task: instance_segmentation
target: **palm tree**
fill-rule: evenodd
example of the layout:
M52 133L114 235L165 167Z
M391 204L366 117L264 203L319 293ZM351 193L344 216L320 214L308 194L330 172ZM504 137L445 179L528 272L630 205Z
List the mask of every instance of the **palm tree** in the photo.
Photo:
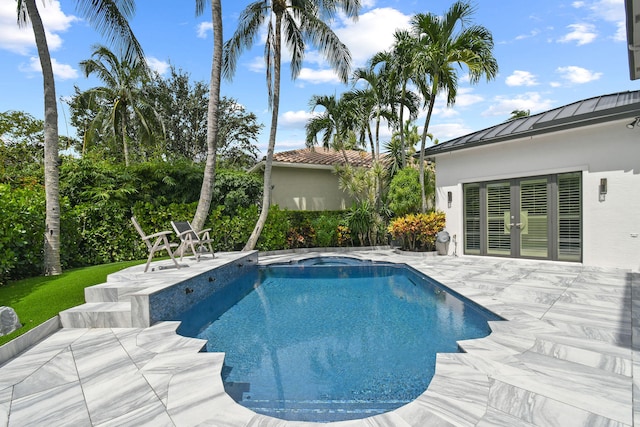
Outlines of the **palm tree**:
M44 272L48 275L56 275L62 272L60 260L60 214L58 148L58 117L54 75L44 27L35 0L17 0L18 25L25 25L30 21L34 34L43 76L45 118L44 123L44 140L45 210ZM125 47L125 57L141 61L144 55L126 20L134 14L135 0L78 0L75 5L80 14L112 42Z
M390 51L376 54L371 61L373 65L382 63L388 70L388 76L390 80L390 86L400 90L398 102L400 103L398 124L400 141L399 139L400 168L404 168L406 164L405 133L401 130L405 123L404 114L406 108L410 114L409 122L417 118L419 100L417 95L407 87L412 83L419 87L423 81L415 76L415 68L413 63L414 53L417 47L417 40L409 31L403 30L397 30L394 34L394 43Z
M150 139L153 132L151 120L160 116L142 94L142 85L149 77L147 64L142 61L128 61L121 59L113 52L103 45L96 45L91 59L79 62L80 67L87 78L94 73L106 85L99 87L93 88L85 92L87 96L99 98L107 101L111 110L101 117L107 120L114 139L120 139L122 143L125 166L130 166L130 153L128 141L129 124L132 113L137 117L145 133Z
M306 143L307 147L312 148L318 143L318 135L322 133L322 144L324 148L330 148L342 151L344 157L345 163L349 163L345 150L354 148L355 138L352 128L352 112L344 99L338 98L334 95L313 95L310 101L311 111L315 111L319 107L323 107L324 111L310 119L305 126L306 130Z
M347 82L351 59L348 49L339 39L326 22L336 15L340 9L349 17L356 19L360 8L360 0L260 0L252 3L241 13L238 27L230 39L224 44L223 59L223 73L229 78L234 74L238 58L243 50L252 46L263 23L267 24L267 35L265 49L266 74L270 108L272 113L271 124L264 174L263 201L259 218L243 250L254 249L267 218L271 194L271 171L276 138L279 106L282 45L283 39L291 55L291 78L296 79L300 72L307 41L322 52L341 80Z
M213 33L214 44L207 118L207 156L200 196L196 211L193 220L193 227L197 230L201 230L209 213L215 182L215 175L217 151L218 125L218 115L220 100L220 91L221 79L223 42L222 9L220 0L211 0L212 11ZM204 7L206 0L196 0L196 14L200 14L204 11Z
M372 107L366 116L361 117L368 121L373 120L375 126L374 135L374 145L372 148L372 155L375 160L379 160L380 152L380 145L379 136L382 119L385 119L391 125L396 118L393 100L395 94L390 86L389 76L386 68L375 70L375 64L370 63L368 68L360 68L354 71L352 79L356 85L360 80L364 82L366 86L365 89L357 90L353 91L354 96L360 100L361 105L366 105Z
M371 127L371 120L374 115L373 113L376 109L376 101L375 96L371 91L360 89L353 89L342 94L341 98L347 107L352 121L351 126L354 131L357 135L358 143L361 147L365 147L368 140L372 157L375 157L375 145L373 133Z
M390 159L387 165L388 173L391 178L400 170L406 168L406 158L412 156L415 152L415 146L420 140L420 135L417 126L412 121L407 120L401 130L396 130L393 134L391 139L384 147L388 157Z
M413 34L419 41L419 48L415 53L414 58L418 73L426 77L430 82L429 88L423 88L423 94L427 107L427 113L422 133L420 153L420 173L422 197L422 212L426 212L427 206L424 178L424 153L429 124L437 95L442 91L446 92L448 106L453 106L457 92L457 71L454 66L467 66L471 84L477 83L483 75L488 80L495 78L499 69L492 52L494 44L491 32L483 26L476 25L466 26L474 10L469 3L456 1L443 16L432 14L417 14L411 20Z

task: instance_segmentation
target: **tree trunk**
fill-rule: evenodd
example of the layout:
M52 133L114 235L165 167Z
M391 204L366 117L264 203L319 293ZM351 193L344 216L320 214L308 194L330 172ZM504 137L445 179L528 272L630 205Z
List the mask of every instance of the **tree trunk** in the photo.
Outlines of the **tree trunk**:
M126 167L129 167L130 163L129 156L129 149L127 139L127 116L128 112L127 111L126 104L122 103L121 105L125 108L122 109L121 128L122 138L124 158Z
M223 42L222 12L220 0L211 0L214 44L207 120L208 124L207 129L207 156L200 196L196 212L193 219L193 227L197 230L202 230L209 213L215 184L218 130L218 115L220 95L221 73Z
M421 190L421 213L426 213L427 209L427 205L424 176L424 165L425 161L424 157L424 153L430 120L432 113L434 107L437 87L437 78L434 78L429 104L427 116L426 115L421 141L421 146L419 160L419 179Z
M270 205L271 197L271 176L273 157L275 147L279 106L280 86L281 50L281 15L277 15L275 25L274 62L273 98L271 107L272 113L269 142L265 164L263 194L263 200L260 215L252 233L242 251L254 250L255 247L266 222Z
M45 219L44 252L44 274L49 275L56 275L62 272L60 260L60 213L59 190L58 141L58 118L54 76L44 28L36 4L35 0L24 0L33 30L43 74L45 119L44 120L44 169L46 214Z
M400 165L403 170L406 166L406 153L405 146L404 123L404 106L403 102L405 101L406 91L406 82L403 82L402 87L400 109L399 115L400 127L400 150L401 160Z

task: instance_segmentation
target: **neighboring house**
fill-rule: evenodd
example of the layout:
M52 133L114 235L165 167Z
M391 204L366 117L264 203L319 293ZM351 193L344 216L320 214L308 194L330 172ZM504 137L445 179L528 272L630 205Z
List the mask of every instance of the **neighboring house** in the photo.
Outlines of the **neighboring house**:
M273 159L271 180L273 188L272 192L271 205L278 205L281 209L318 211L325 210L343 210L351 207L353 200L347 193L339 189L338 177L335 173L335 165L345 164L345 157L342 151L338 151L321 148L304 149L275 153ZM353 166L370 167L372 162L372 156L364 151L346 150L346 155L349 163ZM251 170L253 171L264 170L264 160Z
M640 270L640 90L605 95L580 101L542 113L510 121L430 147L424 153L436 163L436 207L446 213L448 234L455 236L457 245L450 244L450 253L457 247L457 254L513 257L578 262L591 266L615 267Z

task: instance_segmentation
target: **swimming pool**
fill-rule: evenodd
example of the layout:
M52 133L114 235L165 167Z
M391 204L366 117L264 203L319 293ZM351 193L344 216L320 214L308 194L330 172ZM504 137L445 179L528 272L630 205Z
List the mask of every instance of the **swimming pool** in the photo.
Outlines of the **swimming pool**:
M488 320L500 320L497 316L452 292L438 283L405 265L365 262L348 258L312 258L292 264L263 266L237 279L221 293L199 303L181 316L180 334L207 339L207 350L225 352L225 366L222 373L225 389L237 402L259 413L283 419L326 422L362 418L393 410L413 400L425 391L434 373L436 352L458 352L456 341L489 335Z

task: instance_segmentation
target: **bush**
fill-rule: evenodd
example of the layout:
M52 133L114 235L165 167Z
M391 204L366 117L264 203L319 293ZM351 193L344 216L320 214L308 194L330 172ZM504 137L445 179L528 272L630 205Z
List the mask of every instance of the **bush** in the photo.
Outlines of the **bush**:
M262 194L262 177L256 174L241 171L225 170L221 170L216 173L216 179L212 202L212 206L223 205L227 214L233 214L240 208L246 208L250 206L258 204L261 200Z
M259 215L257 206L253 206L238 208L234 215L227 215L225 207L221 206L216 207L205 224L206 228L212 228L211 236L214 241L214 250L219 251L234 251L241 250L250 236Z
M335 214L324 213L311 220L311 225L315 231L316 247L334 247L339 245L338 235L339 237L339 227L341 223L341 217Z
M0 246L4 249L0 250L0 285L5 284L9 279L22 278L41 273L43 269L43 255L45 212L44 189L40 186L12 189L8 184L0 184L0 218L2 218L2 227L0 231Z
M421 208L421 190L419 180L419 172L416 168L407 167L397 172L390 184L388 198L389 208L393 211L396 216L403 216L412 213L418 213Z
M291 226L288 211L284 210L280 210L278 206L270 206L267 220L256 245L256 249L263 251L272 251L287 248L287 234ZM255 220L251 228L252 231Z
M393 220L389 226L388 230L394 238L400 241L403 250L418 251L434 251L436 238L437 233L443 230L445 226L445 214L442 212L432 212L428 214L410 214Z

